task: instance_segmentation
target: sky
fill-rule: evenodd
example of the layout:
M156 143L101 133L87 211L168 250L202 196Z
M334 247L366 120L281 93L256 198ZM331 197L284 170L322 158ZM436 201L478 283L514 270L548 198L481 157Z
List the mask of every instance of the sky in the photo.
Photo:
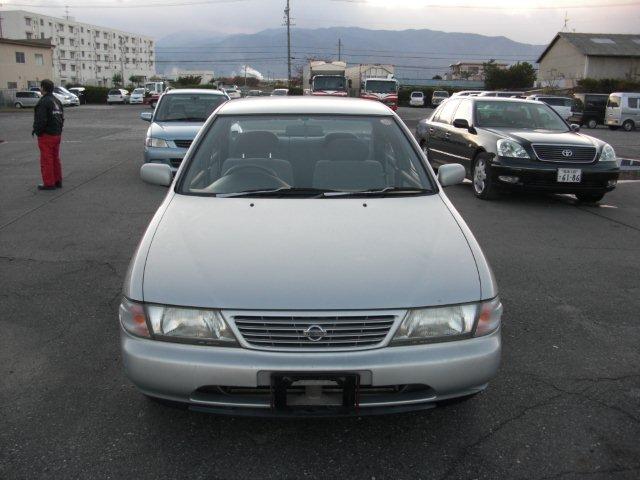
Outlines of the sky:
M291 12L296 28L317 28L335 26L355 26L373 29L397 30L425 28L450 32L465 32L507 37L525 43L546 44L564 27L565 15L568 19L568 30L593 33L640 33L640 1L623 0L291 0ZM285 0L64 0L8 0L0 2L2 9L20 9L58 16L65 16L65 5L69 5L69 14L79 21L145 34L159 39L169 34L187 31L207 32L224 34L249 33L282 26Z

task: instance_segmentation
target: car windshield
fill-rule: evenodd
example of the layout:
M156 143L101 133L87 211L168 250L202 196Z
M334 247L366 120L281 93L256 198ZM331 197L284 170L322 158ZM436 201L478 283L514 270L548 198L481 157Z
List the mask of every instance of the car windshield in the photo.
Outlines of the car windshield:
M513 101L479 101L475 103L475 123L477 127L517 128L517 129L534 130L569 131L568 126L548 105L533 103Z
M108 95L121 95L122 92L118 90L110 90L108 93Z
M397 85L395 81L375 80L366 80L366 91L374 92L379 93L395 93Z
M136 94L143 94L145 93L145 89L143 88L138 88L134 89L133 93Z
M319 76L314 78L314 89L319 90L345 90L346 81L344 77L338 76Z
M65 95L65 94L69 94L72 92L69 92L66 88L62 87L55 87L54 91L57 93Z
M181 193L204 195L311 195L315 196L330 192L335 196L348 193L394 195L403 192L410 194L431 193L435 188L419 155L393 117L313 115L223 116L217 118L204 135L180 179L178 189Z
M423 97L423 93L421 92L412 92L411 96L415 98L419 98Z
M158 106L154 118L154 122L205 121L217 107L223 103L227 99L223 95L209 94L197 94L177 93L163 96Z
M288 90L284 89L275 89L272 93L272 95L277 96L285 96L288 94Z
M434 91L433 93L433 97L441 97L445 98L449 97L449 96L448 92L444 91Z

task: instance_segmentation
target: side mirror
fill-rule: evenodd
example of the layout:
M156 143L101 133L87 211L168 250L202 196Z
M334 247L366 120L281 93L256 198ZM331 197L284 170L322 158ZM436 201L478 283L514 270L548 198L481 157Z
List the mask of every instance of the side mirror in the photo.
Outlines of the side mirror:
M145 121L150 122L152 122L151 121L153 114L152 112L141 112L140 114L140 118Z
M460 164L444 164L439 167L438 172L438 180L441 186L445 187L462 183L464 180L466 175L466 171L464 167Z
M171 185L173 178L171 167L169 165L156 163L145 163L140 170L140 176L142 180L148 183L163 186L167 186Z
M570 127L571 131L575 132L579 132L580 130L580 125L576 124L571 124Z
M463 128L468 130L470 127L469 122L465 119L458 119L460 118L453 120L453 126L456 128Z

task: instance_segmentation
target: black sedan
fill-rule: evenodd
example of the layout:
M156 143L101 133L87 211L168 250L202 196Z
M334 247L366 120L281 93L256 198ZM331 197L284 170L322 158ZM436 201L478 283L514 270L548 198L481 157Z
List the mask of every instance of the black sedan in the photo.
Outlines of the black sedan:
M518 188L551 192L575 194L580 201L596 202L602 199L605 193L614 189L619 175L619 164L612 146L595 138L578 133L579 125L569 125L552 109L542 102L503 98L472 97L458 98L453 97L441 105L430 118L420 121L417 128L417 137L432 165L447 163L462 163L466 168L476 196L483 199L495 198L501 190Z

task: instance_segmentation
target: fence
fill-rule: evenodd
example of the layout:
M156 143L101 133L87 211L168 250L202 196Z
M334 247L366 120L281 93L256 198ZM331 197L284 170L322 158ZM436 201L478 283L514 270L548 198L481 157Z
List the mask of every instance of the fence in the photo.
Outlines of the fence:
M0 89L0 107L6 107L13 106L15 102L17 89Z

